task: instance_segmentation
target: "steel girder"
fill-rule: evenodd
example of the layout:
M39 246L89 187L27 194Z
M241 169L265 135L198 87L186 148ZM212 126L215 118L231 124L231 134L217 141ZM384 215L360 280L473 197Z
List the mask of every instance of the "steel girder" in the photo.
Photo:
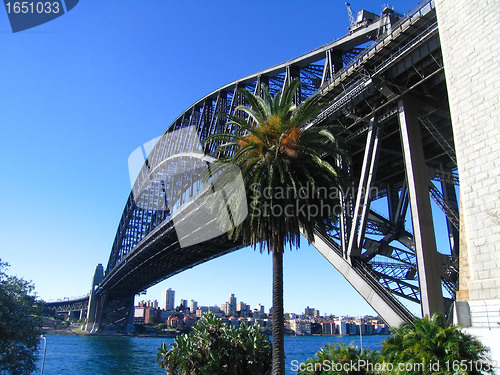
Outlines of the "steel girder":
M445 106L436 109L418 91L418 86L431 86L440 80L444 80L436 25L431 18L421 26L419 34L408 40L384 61L370 67L362 66L363 57L355 61L356 70L338 94L329 94L326 87L322 94L332 96L331 105L316 119L315 124L334 119L352 131L346 142L359 149L359 167L352 175L359 185L357 194L345 197L343 214L338 227L329 234L335 239L345 260L351 262L353 268L362 265L393 295L422 304L421 291L423 287L420 278L429 279L425 272L436 264L437 281L434 281L433 291L425 294L434 294L434 307L424 307L424 312L443 311L450 306L449 300L454 298L458 277L458 234L456 227L458 220L456 196L453 184L459 184L453 169L456 164L450 123L445 130L442 125L436 125L426 115L443 111L445 119L438 120L445 123L448 116ZM444 256L429 248L434 239L432 233L423 235L428 241L423 254L434 253L431 265L416 265L423 255L417 256L413 233L403 228L410 200L406 176L398 170L391 174L384 161L385 176L376 176L374 186L370 179L375 172L373 168L380 159L377 152L381 153L383 158L390 154L394 165L399 165L394 160L400 159L403 166L403 150L386 146L391 134L387 130L383 136L381 150L374 150L373 125L392 121L400 112L400 105L394 105L404 97L410 97L421 104L418 119L432 139L426 136L412 136L422 139L424 153L421 163L434 172L422 177L429 187L427 193L423 190L423 199L429 200L429 195L436 200L448 219L450 236L451 256ZM370 202L386 199L388 218L369 210ZM405 66L412 66L415 71L414 76L401 80L401 72ZM382 100L378 103L370 97L375 97L374 84L382 96ZM374 187L378 190L367 197L359 193ZM441 191L430 182L431 175L434 180L441 181ZM442 288L450 297L441 297ZM409 149L406 153L412 157L415 151ZM365 57L375 52L369 50L364 52ZM329 83L333 88L338 87L333 80ZM359 139L365 139L364 147L360 144ZM391 133L399 135L399 127ZM378 77L385 68L382 80ZM426 54L431 62L424 62ZM381 261L383 257L394 262ZM419 212L419 208L415 207L412 211ZM425 296L428 304L431 297ZM410 187L414 189L415 179ZM358 108L365 106L364 112ZM335 78L342 81L340 75Z

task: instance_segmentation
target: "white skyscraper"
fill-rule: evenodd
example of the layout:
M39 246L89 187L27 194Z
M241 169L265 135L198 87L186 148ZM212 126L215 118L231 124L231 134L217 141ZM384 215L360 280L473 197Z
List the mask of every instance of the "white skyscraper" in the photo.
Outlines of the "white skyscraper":
M190 310L191 314L194 314L196 311L198 307L198 303L196 301L192 300L190 302Z
M162 302L161 306L164 310L169 311L174 310L175 302L175 291L170 288L167 288L163 293Z
M232 295L228 298L228 310L227 315L231 316L235 315L236 311L237 300L234 294L230 294Z

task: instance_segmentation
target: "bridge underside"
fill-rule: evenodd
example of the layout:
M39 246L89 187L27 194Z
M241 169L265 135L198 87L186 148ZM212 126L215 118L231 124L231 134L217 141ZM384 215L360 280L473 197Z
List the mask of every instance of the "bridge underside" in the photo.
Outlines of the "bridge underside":
M354 180L352 189L344 193L342 215L337 227L326 233L318 233L314 245L341 273L390 325L397 325L413 316L401 303L401 299L420 304L424 314L443 312L448 314L458 283L458 206L455 187L458 183L454 145L436 16L432 3L428 3L402 20L386 15L366 27L301 57L234 82L215 91L194 104L169 127L166 133L193 126L201 140L226 128L224 119L215 115L220 112L233 113L235 106L246 103L237 89L242 87L259 94L261 85L265 82L273 93L297 77L302 81L301 92L295 97L297 104L318 91L329 105L310 126L330 123L341 124L348 132L344 145L350 152L352 161L338 160ZM168 176L152 175L153 165L176 152L184 152L181 144L160 144L155 146L137 179L135 189L148 181L164 179L166 183L159 188L144 189L140 199L151 203L150 208L140 208L132 192L122 216L104 278L96 292L101 306L92 319L100 324L101 329L127 329L130 325L130 304L135 294L164 279L193 266L242 247L223 237L181 249L172 222L178 212L155 209L158 201L165 201L166 191L178 189L181 197L195 182L182 180L180 184L168 183ZM437 250L430 199L444 212L448 228L449 247ZM205 151L215 157L216 144L210 144ZM366 41L377 39L367 46Z
M155 284L178 273L197 265L241 248L225 235L216 238L199 244L184 248L180 247L177 235L171 221L163 223L136 247L117 268L113 273L105 277L95 292L96 308L92 311L93 315L88 317L88 330L94 333L104 333L110 331L129 332L133 327L133 304L135 295Z

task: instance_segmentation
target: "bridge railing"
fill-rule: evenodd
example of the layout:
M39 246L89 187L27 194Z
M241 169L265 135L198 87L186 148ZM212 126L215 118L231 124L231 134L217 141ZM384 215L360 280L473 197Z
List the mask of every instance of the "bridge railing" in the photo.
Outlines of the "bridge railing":
M433 22L417 34L416 36L392 53L385 59L375 66L370 76L362 75L354 82L344 89L342 93L332 100L332 104L323 111L312 123L318 123L344 106L354 96L356 96L367 89L372 82L371 78L381 74L383 72L397 60L401 59L421 43L426 40L437 32L437 23ZM346 67L338 72L331 81L327 81L324 86L317 91L317 93L324 93L329 90L329 86L333 87L343 80L368 59L373 56L375 52L390 42L395 37L401 33L401 30L387 36L376 44L371 47L352 63L351 68Z
M73 297L65 297L57 299L50 299L44 301L47 303L52 303L69 302L79 300L86 298L89 298L90 294L88 293L85 295L84 295Z
M323 86L318 89L318 93L323 91L328 87L333 85L334 86L346 77L362 63L370 57L377 51L384 47L391 41L419 19L425 15L434 8L434 0L427 0L422 2L413 10L408 13L408 15L397 22L391 27L391 32L387 35L362 51L357 57L344 67L337 72L331 80L326 82Z

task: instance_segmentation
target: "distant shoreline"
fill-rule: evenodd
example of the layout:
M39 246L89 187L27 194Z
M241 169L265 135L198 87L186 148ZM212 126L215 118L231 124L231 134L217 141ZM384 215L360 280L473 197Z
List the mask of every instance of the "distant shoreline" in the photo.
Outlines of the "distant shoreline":
M146 334L140 334L106 333L97 333L81 332L75 331L70 328L55 330L57 329L49 329L43 330L43 335L57 335L80 336L117 336L140 337L149 337L174 338L178 335L166 334L159 333L155 334L150 333ZM352 335L328 334L322 334L300 335L288 334L285 336L294 337L318 336L327 337L340 337L359 336L358 334ZM363 336L384 336L389 334L363 334Z

